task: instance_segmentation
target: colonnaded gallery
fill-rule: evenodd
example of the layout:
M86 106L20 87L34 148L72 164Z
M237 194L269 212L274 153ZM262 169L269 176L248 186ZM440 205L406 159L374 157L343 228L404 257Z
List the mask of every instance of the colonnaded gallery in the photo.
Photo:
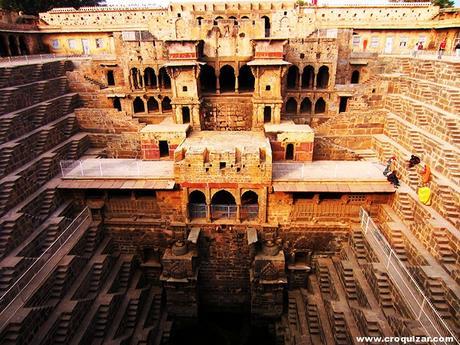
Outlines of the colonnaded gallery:
M381 343L385 337L410 337L407 343L459 344L460 332L460 56L460 9L442 9L429 3L369 1L373 6L295 1L171 3L165 6L55 8L36 17L0 10L0 282L0 344L11 344L300 345Z

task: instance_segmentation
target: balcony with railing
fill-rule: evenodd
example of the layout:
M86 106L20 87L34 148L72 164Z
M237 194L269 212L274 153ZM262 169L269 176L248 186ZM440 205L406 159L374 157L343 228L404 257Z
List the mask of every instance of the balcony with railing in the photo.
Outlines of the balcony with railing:
M235 219L237 216L237 205L228 205L222 204L220 205L211 205L211 217L213 220L222 219Z
M240 209L240 218L243 220L257 220L258 218L259 212L259 208L258 204L250 204L246 205L242 205Z
M207 205L205 204L190 203L188 209L189 207L189 217L192 219L206 219L207 217Z

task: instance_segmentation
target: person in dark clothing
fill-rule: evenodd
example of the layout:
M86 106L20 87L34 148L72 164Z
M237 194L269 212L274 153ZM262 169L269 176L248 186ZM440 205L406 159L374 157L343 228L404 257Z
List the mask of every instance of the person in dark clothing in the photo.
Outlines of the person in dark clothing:
M391 168L392 162L396 160L396 158L397 157L393 156L389 159L388 159L386 168L385 169L383 172L384 177L385 176L389 176L387 175L391 172Z
M409 168L411 168L420 163L420 158L414 155L411 155L411 157L409 161Z
M387 180L395 186L395 188L398 188L400 185L399 180L396 174L396 172L394 169L393 172L387 176Z

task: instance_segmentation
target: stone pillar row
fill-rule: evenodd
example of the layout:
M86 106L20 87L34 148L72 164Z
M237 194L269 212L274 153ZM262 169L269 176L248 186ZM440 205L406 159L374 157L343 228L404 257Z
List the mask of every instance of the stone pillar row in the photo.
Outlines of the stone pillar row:
M162 258L162 273L160 278L166 293L166 302L168 313L177 317L190 318L197 317L199 305L198 291L199 287L198 275L199 271L199 256L197 248L197 244L200 233L200 228L191 228L187 240L178 240L169 248L165 252ZM252 263L250 271L251 311L253 317L260 318L279 318L283 312L283 292L287 285L286 265L284 253L281 249L281 240L267 240L260 243L260 249L256 250L257 238L257 233L255 229L248 229L246 235L252 258Z

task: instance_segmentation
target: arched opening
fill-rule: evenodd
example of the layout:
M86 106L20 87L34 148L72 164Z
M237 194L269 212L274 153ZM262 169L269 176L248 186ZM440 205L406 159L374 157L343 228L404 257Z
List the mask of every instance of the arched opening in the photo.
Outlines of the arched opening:
M168 141L164 140L159 140L159 146L160 158L165 158L169 157L169 146Z
M262 18L264 21L264 25L265 37L270 37L270 30L271 26L270 24L270 20L267 16L263 16Z
M356 71L353 71L351 78L351 83L354 84L358 84L359 82L360 76L360 72L358 70L354 70Z
M213 67L207 64L206 64L201 67L201 69L199 79L200 79L200 83L201 91L204 92L215 92L216 90L216 83L217 79L215 73L215 71Z
M133 100L133 105L134 113L141 113L145 112L145 106L143 101L140 97L136 97L134 101Z
M343 96L344 97L340 97L339 109L339 113L346 112L348 108L348 101L349 97Z
M19 55L18 47L17 42L15 36L11 35L8 38L11 55L14 56Z
M220 81L220 91L223 92L234 92L235 90L235 75L233 67L229 65L224 65L220 70L219 83Z
M258 217L259 208L258 201L258 196L255 192L251 191L246 191L241 197L241 208L240 213L241 219L246 220L257 219Z
M264 109L264 123L271 123L271 107L269 106L265 106Z
M285 160L293 160L294 158L294 145L291 143L290 143L286 145L285 156Z
M170 98L168 97L164 97L162 101L162 111L165 112L172 111L172 107Z
M211 200L211 214L213 219L233 218L236 217L237 208L235 199L232 194L225 190L221 190L214 195Z
M315 104L315 114L325 113L326 109L326 104L323 98L322 97L318 99Z
M160 88L169 89L171 88L171 80L165 68L163 66L159 71L159 76Z
M20 36L19 39L19 46L21 55L29 55L29 51L25 38L22 36Z
M222 20L224 18L220 16L219 16L217 17L216 17L213 23L213 25L216 25L214 26L218 25L218 21Z
M287 75L287 88L290 89L296 89L299 71L298 67L294 65L293 65L289 67Z
M122 110L121 102L119 97L114 97L113 100L113 107L119 111L123 111Z
M206 218L207 216L206 198L203 192L197 190L190 193L189 198L189 215L191 219L195 219Z
M185 125L186 124L190 123L190 108L186 106L184 107L182 107L182 121Z
M140 74L138 69L137 68L133 68L131 69L131 73L132 87L135 89L139 89L141 88L140 79Z
M115 81L114 74L113 70L108 70L106 75L107 79L107 83L109 86L113 86L115 85Z
M244 65L240 68L239 73L238 80L239 90L242 91L253 91L254 87L255 79L250 67L248 65Z
M241 20L249 20L249 17L247 16L243 16L242 15Z
M157 86L157 80L155 72L153 69L149 67L144 70L144 84L146 88L156 88Z
M232 20L233 20L234 24L234 25L238 25L238 22L236 17L235 16L231 16L227 19Z
M302 76L302 88L304 88L308 89L313 88L314 84L314 67L312 66L306 66L303 71Z
M154 112L160 111L159 110L159 105L157 101L154 97L149 97L149 98L147 102L147 108L149 113Z
M198 26L201 26L202 25L203 17L198 17L196 18Z
M317 78L317 88L323 89L328 87L329 81L329 68L326 66L322 66L319 70Z
M309 98L304 98L302 102L301 101L300 112L303 114L311 114L312 108L312 103Z
M1 35L0 36L0 56L3 57L9 56L8 45L6 41L6 40L5 36Z
M285 109L287 114L295 114L297 111L297 102L292 96L291 99L290 97L286 103L286 107Z

